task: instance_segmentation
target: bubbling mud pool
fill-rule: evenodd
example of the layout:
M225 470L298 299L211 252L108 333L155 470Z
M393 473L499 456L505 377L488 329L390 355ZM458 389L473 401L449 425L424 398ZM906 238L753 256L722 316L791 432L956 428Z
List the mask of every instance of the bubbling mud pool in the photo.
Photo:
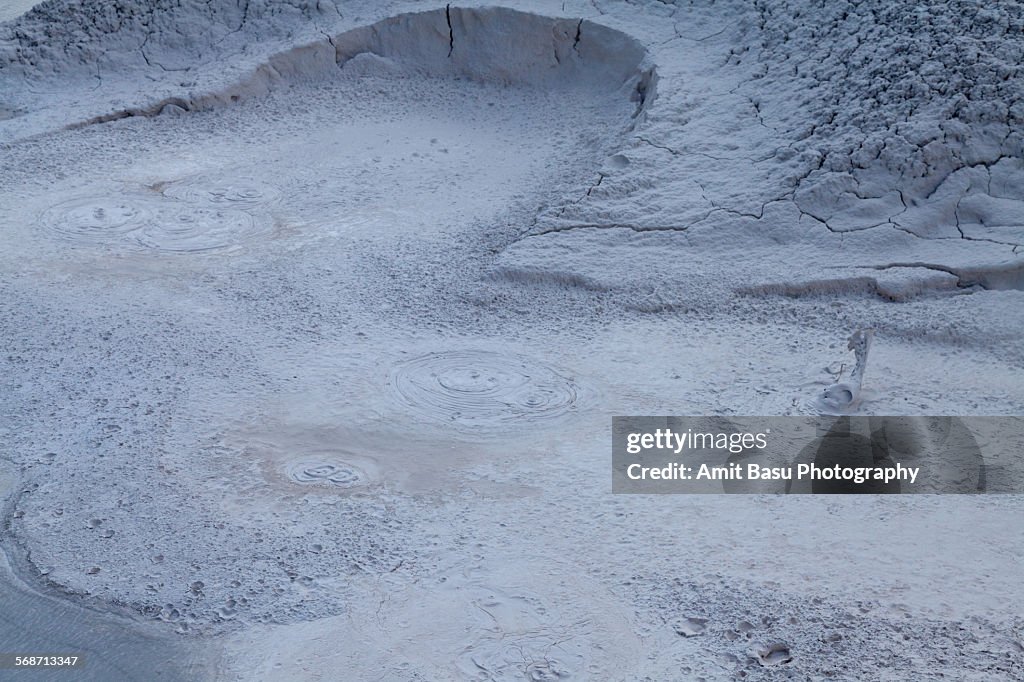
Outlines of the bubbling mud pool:
M389 386L395 400L419 417L448 424L454 428L484 432L520 426L531 421L551 420L567 415L576 409L579 390L574 379L555 369L528 358L488 351L468 350L432 353L400 364L392 371Z
M322 457L305 457L297 461L291 462L287 468L287 475L290 480L303 485L314 485L343 488L349 488L365 484L368 478L366 473L356 466L337 459L326 459Z
M281 199L281 191L269 183L258 180L228 178L223 180L213 177L198 176L161 184L151 188L159 191L163 196L202 206L205 205L222 208L230 207L249 210L272 205Z
M472 9L449 8L397 16L317 42L287 49L224 89L105 114L67 125L64 132L75 145L84 141L74 133L85 129L95 148L84 145L75 179L46 187L45 197L24 197L23 205L39 210L36 226L74 248L101 247L107 251L187 254L260 246L278 223L299 228L306 240L351 232L363 237L384 234L388 240L420 229L434 233L485 218L546 186L538 181L565 159L587 157L592 165L609 135L624 132L654 92L654 74L641 44L621 32L584 21L545 17L502 8ZM116 188L81 180L99 175L120 181ZM46 251L27 243L27 251Z
M963 602L1012 596L1009 546L985 563L965 537L1006 538L1005 522L934 534L962 553L928 551L914 522L891 524L891 507L825 515L811 504L789 511L748 498L729 508L680 500L606 499L603 414L671 414L698 409L755 414L787 407L795 377L813 376L806 359L840 335L779 326L779 314L742 329L732 309L723 325L696 323L720 313L714 288L695 297L695 325L683 330L671 290L612 308L633 290L575 275L574 258L614 279L613 257L642 245L676 259L693 233L694 268L662 269L641 253L620 261L663 282L710 282L700 259L721 237L715 188L691 187L711 165L726 175L738 166L706 161L717 136L759 157L743 130L766 131L757 97L737 104L721 80L723 104L700 80L755 56L715 43L720 27L656 21L665 30L661 51L677 86L652 108L655 80L641 44L599 22L632 27L644 8L622 5L620 18L546 18L507 10L446 8L392 18L339 34L327 24L289 23L285 2L265 44L234 14L226 39L251 41L245 51L190 49L158 19L239 7L215 0L159 9L125 54L166 67L204 66L239 81L210 93L200 74L144 72L134 84L104 68L104 84L123 88L114 112L57 106L50 119L4 94L24 114L0 123L10 161L0 172L14 200L2 208L7 248L0 250L0 306L16 320L0 383L0 414L12 415L13 453L39 491L20 499L4 530L49 572L37 582L127 607L197 638L282 624L237 660L240 678L465 679L675 679L720 647L715 616L733 603L757 605L758 593L734 593L701 612L692 599L662 598L670 580L710 581L722 567L775 580L787 575L830 602L870 592L874 550L900 555L878 565L915 591L943 581ZM964 364L889 360L881 354L876 394L929 394L898 409L945 406L951 371L972 374ZM516 243L558 247L510 261L510 271L531 275L495 283L486 273ZM994 388L958 383L968 396L1018 396L1012 373ZM790 645L797 666L811 658L818 633L810 632ZM851 538L821 562L805 562L826 538ZM57 120L68 128L22 143L17 136ZM666 577L630 595L637 567ZM151 75L177 104L145 101ZM866 645L824 662L844 665L879 647ZM630 318L624 328L602 331L609 309ZM664 668L645 672L642 663L661 650L670 652ZM942 367L941 379L915 384L925 367ZM644 594L658 596L650 614L635 615ZM926 573L907 578L908 550ZM684 61L709 69L687 83ZM698 672L741 672L712 660ZM633 230L665 227L665 242ZM35 76L28 31L25 79ZM260 45L286 49L264 63ZM688 226L707 217L705 241ZM778 552L779 537L807 543ZM751 109L749 127L728 111ZM746 249L753 232L728 240ZM637 325L629 309L652 313ZM741 173L721 184L743 187ZM249 18L268 12L255 2Z
M163 200L125 193L114 197L104 195L81 197L61 202L44 211L39 218L39 225L73 246L94 246L116 251L143 251L173 253L193 253L227 248L264 231L266 223L243 211L210 206L192 205L172 200Z
M44 260L53 252L70 259L89 259L99 254L181 256L297 248L314 243L341 251L351 251L351 240L373 240L379 253L393 252L403 242L458 236L550 186L546 179L585 160L594 164L602 149L596 130L621 128L628 119L629 101L615 103L600 97L563 98L551 90L506 87L439 78L407 79L369 78L375 97L362 100L365 84L342 77L315 87L303 85L237 106L175 118L129 119L94 127L89 138L75 140L85 151L76 172L42 191L34 190L9 208L17 217L13 224L32 227L5 255L22 262ZM130 167L121 159L104 158L119 143L132 158ZM243 128L245 136L224 136L217 130ZM107 182L94 181L108 163ZM341 102L348 107L343 117L334 111ZM480 226L468 238L480 239Z

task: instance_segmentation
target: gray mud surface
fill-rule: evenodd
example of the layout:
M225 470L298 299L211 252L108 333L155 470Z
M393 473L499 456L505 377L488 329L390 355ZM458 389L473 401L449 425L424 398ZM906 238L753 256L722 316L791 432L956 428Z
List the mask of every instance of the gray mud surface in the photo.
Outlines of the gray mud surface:
M735 679L1015 679L1024 675L1021 505L1019 495L870 498L611 496L610 416L632 414L786 415L821 412L830 387L857 383L840 407L852 414L1020 415L1024 409L1024 254L1023 6L1017 2L515 2L504 8L401 2L51 0L0 27L0 461L10 463L0 542L17 570L0 577L0 632L103 652L91 674L133 674L181 647L177 671L187 679L618 680ZM874 330L870 361L856 369L846 339L856 330Z

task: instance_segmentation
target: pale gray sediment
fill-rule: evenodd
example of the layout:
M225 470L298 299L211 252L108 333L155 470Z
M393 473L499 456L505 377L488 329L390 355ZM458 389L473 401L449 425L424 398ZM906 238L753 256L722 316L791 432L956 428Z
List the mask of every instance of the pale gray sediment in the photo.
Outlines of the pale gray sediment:
M170 682L215 678L220 656L211 645L195 640L189 641L130 616L130 611L104 606L102 602L89 602L87 595L69 595L54 586L41 587L47 567L40 569L27 560L24 549L13 544L6 522L13 510L13 502L22 484L8 461L0 459L0 508L5 520L0 532L0 654L31 656L78 656L83 660L73 669L0 667L0 680L39 682L72 678L89 682L163 680Z
M630 497L609 494L608 424L611 414L777 415L820 412L822 392L850 374L846 339L854 329L875 329L870 368L850 393L852 414L1010 414L1024 411L1021 172L1021 5L1007 2L983 8L907 2L565 2L524 0L503 8L331 0L51 0L0 30L0 448L28 489L4 515L4 537L24 582L3 588L28 609L40 595L86 645L106 648L106 635L73 628L78 607L116 624L121 650L157 662L132 618L202 660L200 645L222 646L232 658L228 679L677 679L683 669L707 678L864 677L932 668L949 677L1020 676L1021 625L998 614L1024 611L1018 566L1024 550L1019 497L828 499Z

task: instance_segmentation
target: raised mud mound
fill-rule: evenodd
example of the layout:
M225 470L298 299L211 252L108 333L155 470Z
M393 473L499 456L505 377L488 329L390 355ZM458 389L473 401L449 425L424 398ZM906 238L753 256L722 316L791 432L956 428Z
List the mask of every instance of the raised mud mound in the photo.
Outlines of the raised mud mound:
M387 75L452 76L507 85L532 85L554 87L589 87L610 91L621 90L642 107L653 94L654 70L645 62L646 51L636 40L620 32L582 19L558 19L502 8L450 8L400 15L332 37L328 41L297 48L277 55L250 78L221 96L233 100L292 79L329 75L336 66L364 75Z
M73 124L77 126L140 115L148 116L209 108L261 95L294 82L331 78L341 68L356 76L401 76L454 77L506 85L528 85L558 88L593 88L607 92L619 91L637 103L638 112L654 95L655 73L642 44L624 33L583 19L552 18L505 8L447 8L402 14L332 36L321 30L323 39L279 52L235 82L207 92L196 91L110 112ZM138 48L148 66L158 66L164 71L185 71L218 43L216 34L191 25L187 41L180 40L181 29L154 27L147 23L135 26L143 43ZM32 59L44 59L55 73L73 73L72 53L102 64L105 56L94 53L93 41L80 38L78 43L65 42L63 56L51 51L35 56L28 34L16 29L8 42L19 47L0 57L0 72L26 70ZM115 4L96 15L107 17L118 26L136 21L141 8L126 8ZM111 27L92 16L82 20L102 38ZM43 10L36 10L28 19L50 16ZM197 12L221 17L214 7ZM232 34L242 30L246 17L242 16Z
M762 72L758 106L767 119L798 119L800 110L812 115L801 129L790 129L792 153L810 153L816 159L795 198L801 209L837 230L853 230L888 224L921 237L977 239L1019 244L1024 226L1024 208L1019 189L1024 178L1024 40L1024 5L1017 2L984 3L964 2L819 2L814 1L757 2L757 42L752 48ZM797 105L783 101L782 92L801 93Z
M583 84L617 88L637 76L645 57L645 50L636 40L618 31L581 19L550 18L499 7L474 9L450 7L421 13L401 15L336 36L333 40L337 62L342 65L361 54L374 55L434 75L457 75L479 80L507 83L552 84ZM647 81L635 85L648 86Z

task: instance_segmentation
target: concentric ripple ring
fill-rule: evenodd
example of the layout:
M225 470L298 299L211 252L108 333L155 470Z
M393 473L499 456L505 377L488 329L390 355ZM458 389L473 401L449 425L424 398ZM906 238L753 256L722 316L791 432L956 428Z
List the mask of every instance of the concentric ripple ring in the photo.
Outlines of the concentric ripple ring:
M204 206L128 194L114 194L110 196L84 196L61 202L46 209L39 216L38 223L62 240L85 246L101 246L124 251L146 251L172 253L190 253L210 251L242 246L269 229L269 220L259 219L243 210L227 207Z
M344 488L348 488L367 483L367 476L361 469L349 463L338 460L330 460L319 458L306 458L291 463L287 469L287 476L293 482L302 484Z
M470 350L431 353L405 362L395 367L391 374L389 386L398 402L420 417L469 429L493 429L560 417L574 410L578 397L578 389L575 380L546 365L521 356Z
M74 242L93 244L109 243L118 241L125 235L143 227L152 219L152 213L145 203L122 196L118 197L80 197L61 202L46 209L39 217L39 223L63 239Z
M242 210L220 209L167 203L155 212L154 218L133 235L138 244L151 250L182 253L208 251L242 245L251 239L260 229L254 217Z
M274 203L280 199L282 193L274 187L254 180L240 179L228 181L210 180L201 176L170 183L162 191L163 196L199 205L224 208L250 209Z

